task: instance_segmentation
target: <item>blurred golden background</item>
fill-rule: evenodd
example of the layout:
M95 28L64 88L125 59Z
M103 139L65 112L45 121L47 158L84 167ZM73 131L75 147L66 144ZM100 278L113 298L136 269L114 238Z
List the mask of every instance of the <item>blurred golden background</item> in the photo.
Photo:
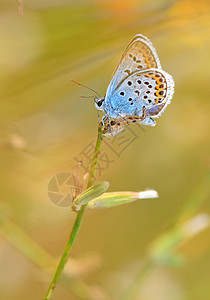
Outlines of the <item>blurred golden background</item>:
M135 34L141 33L151 40L158 53L163 69L174 77L175 93L172 102L154 127L144 127L144 131L136 125L130 125L134 139L120 154L109 147L111 142L106 138L103 148L105 155L97 174L97 181L108 180L110 184L109 191L140 191L150 187L158 191L159 199L144 200L105 210L88 210L72 252L68 267L70 276L65 284L61 281L53 299L112 299L167 300L187 300L208 299L210 294L210 244L208 224L209 202L209 124L210 4L208 0L155 0L79 1L73 0L26 0L10 1L2 0L0 4L0 57L1 129L0 142L1 160L0 299L43 299L53 271L64 248L76 215L69 208L56 205L48 198L48 185L52 177L61 173L71 173L76 161L84 158L84 151L96 140L98 116L92 99L83 99L79 96L91 96L91 92L71 82L71 78L94 89L100 94L104 95L114 69L128 43ZM191 238L179 245L178 250L186 261L174 266L160 263L152 267L146 276L139 274L149 254L150 245L173 226L186 222L201 213L203 217L196 226L204 227L198 235L194 230ZM124 296L133 283L137 283L130 296ZM81 293L88 288L88 296Z

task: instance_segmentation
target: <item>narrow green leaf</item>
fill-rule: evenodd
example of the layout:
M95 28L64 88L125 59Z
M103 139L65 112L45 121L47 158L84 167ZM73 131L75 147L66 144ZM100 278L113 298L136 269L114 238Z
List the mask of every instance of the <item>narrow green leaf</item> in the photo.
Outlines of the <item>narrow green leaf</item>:
M79 206L83 205L87 203L93 199L98 197L102 195L108 188L109 187L109 183L106 181L102 181L104 182L100 182L90 187L83 192L79 195L78 196L74 201L74 205Z

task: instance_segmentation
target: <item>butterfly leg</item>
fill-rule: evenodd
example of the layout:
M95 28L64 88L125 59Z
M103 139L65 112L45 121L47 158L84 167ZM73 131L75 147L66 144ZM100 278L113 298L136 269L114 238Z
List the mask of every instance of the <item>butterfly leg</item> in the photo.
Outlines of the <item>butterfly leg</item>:
M105 114L102 118L100 122L100 126L101 124L103 128L107 126L108 123L109 125L109 122L110 118L108 114Z
M140 116L140 120L139 123L143 125L155 126L156 124L156 122L149 116L152 115L148 109L145 109L145 107L143 107L143 112L141 118Z
M127 123L128 126L129 124L129 122L126 117L124 117L118 112L117 112L122 119Z
M139 122L140 124L144 125L155 126L156 124L156 123L152 118L147 116L147 117Z
M114 110L115 113L120 116L120 118L124 120L127 124L128 126L130 124L127 118L127 117L124 116L124 118L118 111Z

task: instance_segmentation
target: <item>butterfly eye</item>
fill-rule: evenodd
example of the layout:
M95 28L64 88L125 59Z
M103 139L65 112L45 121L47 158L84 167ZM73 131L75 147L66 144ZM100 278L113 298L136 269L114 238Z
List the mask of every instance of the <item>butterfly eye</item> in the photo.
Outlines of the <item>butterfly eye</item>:
M102 98L95 104L99 105L97 106L100 107L104 101L104 98Z
M164 91L160 91L159 94L160 95L164 95Z

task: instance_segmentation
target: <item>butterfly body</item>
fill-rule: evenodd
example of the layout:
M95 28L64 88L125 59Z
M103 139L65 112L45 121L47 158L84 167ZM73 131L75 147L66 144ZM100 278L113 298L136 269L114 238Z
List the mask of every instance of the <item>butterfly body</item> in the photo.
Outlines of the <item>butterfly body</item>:
M120 62L115 71L107 90L105 98L97 99L94 101L97 108L104 111L105 115L102 119L103 130L105 135L114 135L122 131L125 124L136 121L144 125L154 126L155 122L152 117L159 117L171 100L173 95L174 87L173 79L169 74L162 70L158 57L154 48L149 40L142 35L136 35L132 40L126 49L122 57Z

